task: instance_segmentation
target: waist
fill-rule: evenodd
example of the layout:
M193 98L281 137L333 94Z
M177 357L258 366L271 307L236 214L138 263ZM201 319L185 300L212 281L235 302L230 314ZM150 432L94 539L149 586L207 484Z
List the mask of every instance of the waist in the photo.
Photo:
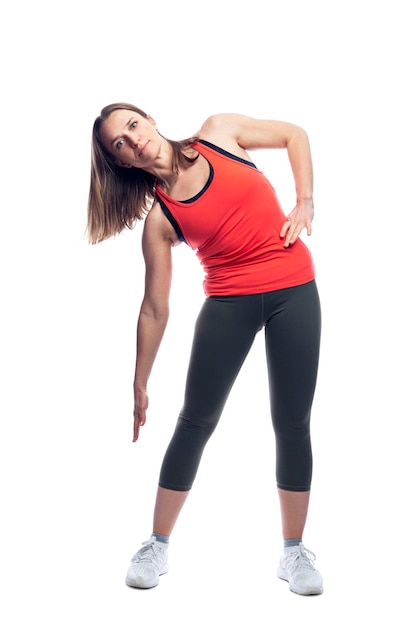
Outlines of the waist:
M268 292L295 286L309 282L315 278L315 268L309 251L305 247L305 252L295 258L289 256L283 259L262 259L255 263L234 265L215 265L203 266L206 273L204 281L204 291L207 296L248 295Z

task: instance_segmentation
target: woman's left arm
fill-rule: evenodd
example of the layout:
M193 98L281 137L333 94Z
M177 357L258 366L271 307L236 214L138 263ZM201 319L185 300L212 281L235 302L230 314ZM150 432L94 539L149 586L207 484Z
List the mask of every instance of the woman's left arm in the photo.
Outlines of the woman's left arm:
M290 124L286 144L287 151L293 174L295 183L296 195L296 205L289 214L281 230L280 235L284 240L284 247L288 247L296 241L305 227L308 236L310 236L312 231L312 222L314 215L313 186L313 168L310 147L308 137L306 133L302 128Z

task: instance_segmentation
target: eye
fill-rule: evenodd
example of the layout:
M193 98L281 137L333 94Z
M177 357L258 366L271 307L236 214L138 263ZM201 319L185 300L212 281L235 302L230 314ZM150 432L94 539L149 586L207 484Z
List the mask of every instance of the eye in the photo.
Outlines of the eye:
M116 143L116 148L117 150L121 149L122 145L123 147L124 141L125 140L121 140Z
M132 121L131 128L131 129L135 129L137 127L137 123L135 120L133 123Z

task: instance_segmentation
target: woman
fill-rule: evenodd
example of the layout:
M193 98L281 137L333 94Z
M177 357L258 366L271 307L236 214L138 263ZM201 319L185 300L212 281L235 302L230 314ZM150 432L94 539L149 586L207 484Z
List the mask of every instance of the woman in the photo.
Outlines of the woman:
M205 270L204 290L207 297L197 320L182 410L162 464L154 512L153 535L134 556L125 579L128 585L145 589L157 585L161 574L168 572L167 549L172 530L193 483L204 448L214 430L235 379L258 331L264 327L270 391L271 411L276 441L276 476L282 519L283 549L277 576L289 582L290 590L303 595L320 594L323 589L322 577L313 565L314 555L304 547L302 540L308 510L312 471L310 415L316 382L320 339L320 307L311 255L299 236L304 228L310 236L313 216L313 179L309 140L304 130L292 124L232 114L213 115L206 120L197 135L178 143L161 136L153 119L133 105L121 103L105 106L93 126L91 182L88 211L89 242L96 244L144 218L143 251L146 268L145 292L139 315L137 333L137 356L134 383L134 416L133 441L137 441L140 429L145 423L148 404L147 383L168 319L168 305L172 268L171 250L182 241L194 249ZM294 176L297 202L295 207L286 218L273 188L252 161L247 151L263 148L286 148Z

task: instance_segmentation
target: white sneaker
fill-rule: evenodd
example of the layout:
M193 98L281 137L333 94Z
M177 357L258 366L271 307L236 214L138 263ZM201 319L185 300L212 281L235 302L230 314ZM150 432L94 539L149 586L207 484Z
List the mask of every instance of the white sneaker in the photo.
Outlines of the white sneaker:
M133 587L140 588L150 588L158 585L160 575L165 574L168 570L168 566L167 549L163 543L159 542L154 538L142 543L143 547L133 556L126 578L126 584Z
M303 542L292 548L286 548L281 558L277 573L278 577L289 582L289 587L291 591L303 595L315 595L323 593L323 580L321 574L315 569L314 565L315 555L304 547Z

